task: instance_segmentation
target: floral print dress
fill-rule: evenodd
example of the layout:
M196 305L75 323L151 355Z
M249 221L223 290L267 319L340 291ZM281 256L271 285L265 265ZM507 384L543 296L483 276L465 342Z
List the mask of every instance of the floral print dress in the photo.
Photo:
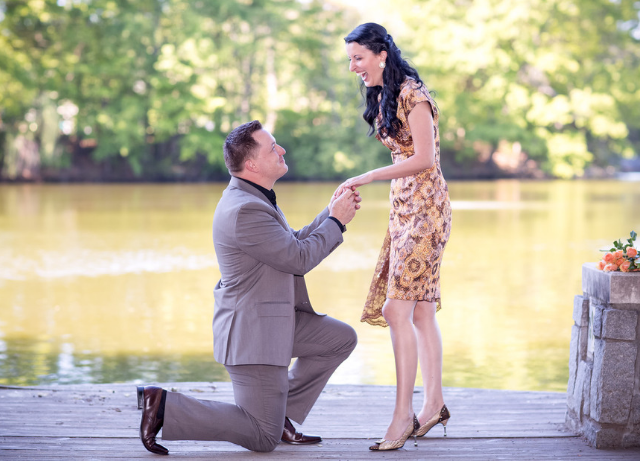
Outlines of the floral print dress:
M388 326L382 315L382 308L386 299L410 300L436 302L438 311L441 307L440 290L440 268L444 249L451 231L451 209L447 186L440 168L440 140L438 124L439 116L436 104L425 85L408 77L402 85L398 100L397 116L403 125L395 137L381 137L379 133L375 137L391 150L391 156L394 164L405 160L414 154L413 141L408 123L408 117L412 109L420 102L429 102L433 117L435 148L435 159L433 167L413 175L392 180L390 195L391 206L388 229L378 260L361 321L380 326ZM380 113L377 120L378 127L383 119Z

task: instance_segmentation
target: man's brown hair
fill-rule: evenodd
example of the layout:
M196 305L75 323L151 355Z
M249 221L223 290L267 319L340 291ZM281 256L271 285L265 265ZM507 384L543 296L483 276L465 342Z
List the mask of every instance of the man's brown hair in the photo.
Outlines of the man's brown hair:
M253 133L263 128L259 121L255 120L243 124L234 129L230 132L225 140L223 148L225 163L230 173L236 173L243 170L245 161L249 158L253 157L256 149L259 145L257 141L253 138Z

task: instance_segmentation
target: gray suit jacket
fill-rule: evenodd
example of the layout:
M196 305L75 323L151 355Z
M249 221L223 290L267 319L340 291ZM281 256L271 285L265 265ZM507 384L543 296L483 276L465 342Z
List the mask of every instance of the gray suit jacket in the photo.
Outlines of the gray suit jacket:
M214 290L215 301L213 327L215 360L226 365L260 364L282 366L289 366L292 358L296 309L315 314L311 306L303 276L317 265L343 241L342 234L336 223L328 219L329 211L326 207L310 224L298 231L291 230L281 210L276 209L258 189L240 179L232 177L217 206L213 221L213 239L221 277Z

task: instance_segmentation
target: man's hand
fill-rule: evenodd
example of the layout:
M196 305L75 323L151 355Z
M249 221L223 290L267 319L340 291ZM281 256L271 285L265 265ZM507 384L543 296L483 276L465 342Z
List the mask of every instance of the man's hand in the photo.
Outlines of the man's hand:
M355 190L359 186L371 183L374 179L374 174L370 171L359 176L348 179L339 186L334 193L334 197L340 195L344 190L348 189Z
M330 216L338 219L344 226L351 221L360 207L361 198L357 190L349 188L344 190L341 194L333 196L329 205Z

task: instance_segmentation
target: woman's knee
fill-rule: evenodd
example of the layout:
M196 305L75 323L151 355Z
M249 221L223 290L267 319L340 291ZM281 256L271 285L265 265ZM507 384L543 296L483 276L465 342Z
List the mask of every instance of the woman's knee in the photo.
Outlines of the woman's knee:
M414 310L413 317L414 323L419 323L428 321L433 322L435 321L436 307L436 302L431 302L421 301L416 304L416 308Z
M403 323L410 323L412 308L411 310L412 305L405 302L388 302L382 307L382 314L386 321L390 326L400 325Z

